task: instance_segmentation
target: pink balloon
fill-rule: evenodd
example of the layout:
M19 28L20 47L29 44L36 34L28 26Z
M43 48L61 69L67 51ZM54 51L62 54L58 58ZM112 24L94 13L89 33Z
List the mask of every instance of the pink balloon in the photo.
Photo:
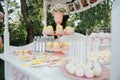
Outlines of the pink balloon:
M0 36L0 46L2 43L2 38Z
M1 20L4 16L3 12L0 12L0 18Z

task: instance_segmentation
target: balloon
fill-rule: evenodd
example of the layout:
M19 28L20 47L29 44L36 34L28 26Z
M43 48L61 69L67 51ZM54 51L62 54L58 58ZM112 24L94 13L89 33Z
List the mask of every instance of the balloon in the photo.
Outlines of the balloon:
M3 12L0 12L0 18L1 20L4 16Z
M2 38L0 36L0 46L2 43Z

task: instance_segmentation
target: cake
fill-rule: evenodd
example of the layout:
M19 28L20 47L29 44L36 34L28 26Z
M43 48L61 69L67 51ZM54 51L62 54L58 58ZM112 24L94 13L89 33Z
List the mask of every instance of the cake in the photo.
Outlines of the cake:
M56 27L56 34L60 34L60 35L64 34L63 26L58 24Z

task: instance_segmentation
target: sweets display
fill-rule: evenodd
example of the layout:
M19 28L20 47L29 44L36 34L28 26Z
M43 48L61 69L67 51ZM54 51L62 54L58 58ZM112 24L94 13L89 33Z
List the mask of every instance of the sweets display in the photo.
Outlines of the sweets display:
M61 42L63 43L56 42L52 42L50 41L46 43L46 48L56 48L54 49L60 48L64 48L68 49L69 47L69 43L67 42Z
M69 26L67 26L63 31L63 26L59 24L56 25L56 29L55 33L52 35L56 35L57 37L57 41L55 42L48 41L46 44L46 50L49 51L59 52L60 54L60 50L62 54L62 51L67 50L69 46L69 43L65 42L60 43L60 37L63 35L70 35L74 34L74 28ZM43 31L43 35L51 35L51 33L53 33L54 32L52 28L51 32L50 34L50 30L49 32L47 31L48 27L50 27L49 30L50 28L51 30L51 26L46 27L44 27Z
M33 58L34 58L33 52L29 50L16 50L15 52L14 50L14 54L17 56L17 60L24 61L29 61Z
M102 32L104 31L99 32L99 30L96 32L89 33L88 40L90 51L89 49L89 53L88 56L89 54L88 58L90 61L99 62L101 64L109 64L111 59L111 53L110 49L111 45L111 34L107 32Z
M82 64L75 64L77 65L73 64L67 64L66 66L66 70L71 74L73 74L79 77L93 78L99 76L101 76L102 72L102 69L99 63L89 63L85 65L84 64L80 65Z
M89 53L86 53L86 49L88 49L86 45L86 42L84 41L80 41L82 42L70 42L70 44L68 56L68 61L66 65L65 66L65 70L68 72L63 71L65 74L73 78L77 78L79 80L79 79L83 80L81 79L85 80L83 79L87 80L91 79L92 80L98 80L95 78L99 77L100 79L100 76L104 76L101 74L103 74L102 70L103 70L102 66L96 61L91 61L88 59L87 58L87 54ZM64 69L63 66L62 69ZM79 50L81 51L76 51ZM107 73L110 71L106 72Z
M105 46L103 45L108 45L109 46L111 42L111 34L109 33L99 32L101 33L94 33L94 32L90 34L89 40L92 42L99 42L101 46L102 45Z
M91 54L89 54L89 60L94 62L98 62L102 64L105 64L110 63L111 59L111 52L107 50L101 50L103 51L99 51L97 52L99 53L95 54L91 52Z
M74 34L74 28L70 26L67 26L64 30L65 34Z
M55 33L58 35L60 34L60 35L64 34L64 31L62 25L57 24Z
M42 33L48 35L54 35L54 31L52 26L47 26L49 27L45 27L44 26L43 31Z
M39 53L33 52L29 55L28 53L21 54L22 53L21 52L26 51L24 52L29 52L29 50L17 50L14 52L18 52L18 53L19 54L19 52L20 52L20 54L20 55L15 56L17 57L16 58L18 61L27 62L27 64L22 64L25 66L35 67L46 66L57 66L65 62L66 58L64 57L59 56L48 53Z
M68 34L69 35L74 34L74 28L70 26L68 26L64 29L63 30L63 26L59 24L57 24L55 34L52 26L44 27L43 29L43 33L42 31L43 35L63 35Z

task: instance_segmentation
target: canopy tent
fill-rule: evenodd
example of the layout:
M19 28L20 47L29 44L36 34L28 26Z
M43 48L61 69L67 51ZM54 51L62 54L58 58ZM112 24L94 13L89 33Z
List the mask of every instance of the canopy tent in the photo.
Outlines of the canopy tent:
M65 3L74 1L76 0L43 0L46 2L54 4L62 3L65 4Z

